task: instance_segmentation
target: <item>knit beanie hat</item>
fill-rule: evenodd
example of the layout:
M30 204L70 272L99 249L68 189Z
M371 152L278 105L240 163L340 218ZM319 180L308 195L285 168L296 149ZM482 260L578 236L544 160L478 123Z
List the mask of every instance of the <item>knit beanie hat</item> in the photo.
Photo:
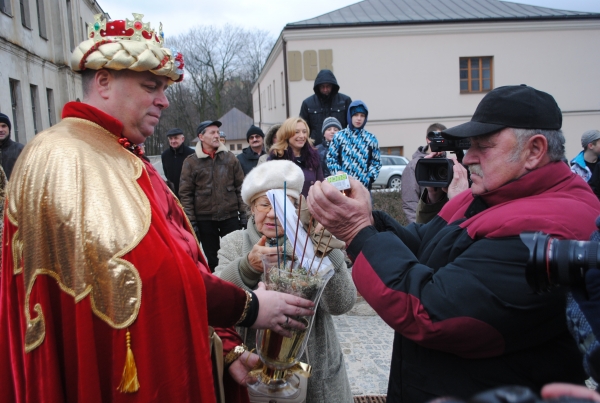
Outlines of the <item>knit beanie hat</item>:
M11 124L10 120L6 114L0 113L0 123L4 123L8 126L9 130L9 133L11 130Z
M581 142L583 148L587 148L588 144L596 140L600 139L600 131L596 130L588 130L582 135Z
M258 127L254 125L251 125L247 132L246 137L247 141L249 141L250 136L254 134L258 134L259 135L264 139L265 136L262 130Z
M359 105L352 107L350 110L350 115L352 116L358 113L362 113L366 115L368 114L367 110L361 105Z
M242 184L241 195L244 202L249 206L257 198L265 194L268 190L284 188L284 180L286 183L286 192L288 196L298 199L304 184L304 174L301 168L296 164L288 160L272 160L258 165L247 174Z
M331 127L336 127L340 130L342 130L342 127L340 121L333 117L329 117L324 120L322 128L322 134L324 134L327 129Z

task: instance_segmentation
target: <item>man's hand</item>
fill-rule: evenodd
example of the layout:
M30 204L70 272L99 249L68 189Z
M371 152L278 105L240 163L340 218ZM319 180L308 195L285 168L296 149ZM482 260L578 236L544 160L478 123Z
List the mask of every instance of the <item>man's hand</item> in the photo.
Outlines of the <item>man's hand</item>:
M256 378L249 375L249 372L257 365L260 360L258 355L250 352L246 351L236 360L229 366L229 372L233 379L239 384L245 386L248 384L252 384L256 382Z
M309 210L315 219L320 223L337 238L347 243L351 242L361 229L374 224L373 223L371 204L371 198L369 192L360 182L353 178L349 177L351 187L349 192L346 196L339 191L332 185L326 181L322 182L317 182L310 188L308 200L308 204Z
M254 293L259 300L259 311L258 316L255 322L252 326L253 329L270 329L286 337L291 337L292 333L288 329L290 328L303 330L306 326L294 318L300 316L309 316L314 314L314 304L312 301L291 295L273 291L266 290L264 283L260 282Z
M192 221L190 222L192 229L198 238L199 240L199 229L197 223L194 221Z

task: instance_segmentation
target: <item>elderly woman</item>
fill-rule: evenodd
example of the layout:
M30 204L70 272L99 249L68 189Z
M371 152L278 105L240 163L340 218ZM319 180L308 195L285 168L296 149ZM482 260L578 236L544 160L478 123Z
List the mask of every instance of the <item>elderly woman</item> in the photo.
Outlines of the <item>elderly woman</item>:
M273 189L282 189L285 180L287 184L287 195L297 202L304 182L304 173L294 162L284 160L267 162L256 167L246 177L242 186L242 199L250 207L251 215L246 229L230 233L222 239L219 254L219 264L214 271L216 275L248 290L255 289L260 281L263 269L260 255L277 252L277 245L282 245L284 229L275 217L270 201L266 196L266 191ZM309 363L313 369L312 376L308 379L307 403L334 402L346 403L353 401L352 395L344 364L342 351L338 341L331 315L338 315L348 312L353 306L356 299L356 290L344 260L344 256L341 250L333 249L328 256L334 266L334 274L325 287L315 315L314 325L309 337L307 348L304 355L300 360ZM287 249L291 251L292 247L288 242Z
M321 166L319 153L313 145L313 141L309 136L310 132L306 121L299 117L292 117L283 122L276 134L277 140L270 149L268 160L288 160L296 163L302 170L304 174L304 183L301 192L306 198L311 185L318 181L324 181L324 176Z

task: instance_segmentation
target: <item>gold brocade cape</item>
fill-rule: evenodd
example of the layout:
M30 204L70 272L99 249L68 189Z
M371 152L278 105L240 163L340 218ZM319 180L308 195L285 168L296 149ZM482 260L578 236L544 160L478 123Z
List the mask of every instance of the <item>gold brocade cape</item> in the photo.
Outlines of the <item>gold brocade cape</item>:
M22 271L25 290L25 316L26 320L25 351L29 352L41 344L45 336L44 312L41 305L29 306L30 294L37 277L43 275L53 277L63 291L74 297L74 302L78 302L89 294L93 313L115 329L125 328L134 322L140 309L142 287L138 269L121 257L130 251L145 237L150 225L151 211L148 199L136 181L143 172L143 162L121 146L114 135L92 122L76 118L66 118L62 122L39 134L26 147L16 163L13 174L20 181L10 181L7 190L7 217L18 229L12 240L13 272L18 275Z

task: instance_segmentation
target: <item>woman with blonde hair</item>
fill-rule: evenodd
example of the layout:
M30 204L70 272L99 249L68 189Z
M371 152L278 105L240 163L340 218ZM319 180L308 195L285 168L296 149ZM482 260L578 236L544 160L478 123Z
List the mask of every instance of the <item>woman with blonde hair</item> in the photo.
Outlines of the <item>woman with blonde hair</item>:
M304 183L301 194L307 197L310 186L317 181L323 181L324 177L320 162L319 154L309 136L310 132L306 121L299 117L292 117L283 122L276 134L277 141L270 149L268 160L288 160L294 162L302 169L304 176Z

